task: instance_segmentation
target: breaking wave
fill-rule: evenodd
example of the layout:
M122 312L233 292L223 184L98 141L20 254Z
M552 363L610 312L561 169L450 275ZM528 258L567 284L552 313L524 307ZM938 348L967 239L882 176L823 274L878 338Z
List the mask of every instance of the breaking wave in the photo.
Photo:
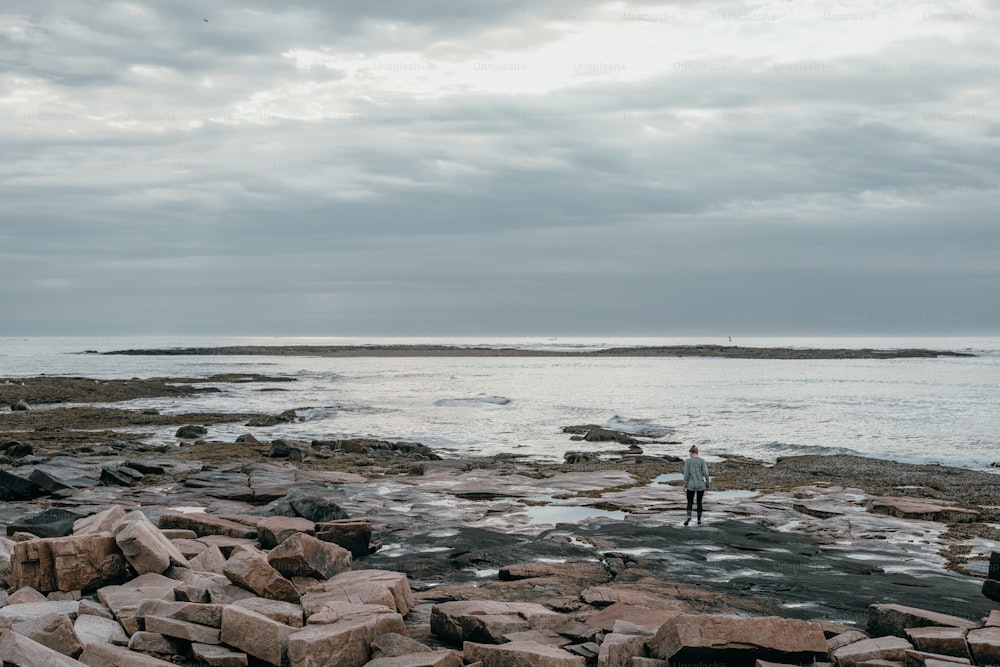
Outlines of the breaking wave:
M858 451L845 447L836 447L776 442L772 442L764 445L760 448L763 452L777 456L810 455L821 455L825 456L838 455L856 455L860 456L865 455Z
M660 438L674 433L676 429L666 426L653 423L647 419L634 419L624 418L616 415L608 420L607 425L608 428L635 435L652 438Z
M485 397L457 398L443 399L439 399L432 403L436 406L461 406L479 403L483 403L499 405L506 405L512 402L510 399L499 396L489 396Z

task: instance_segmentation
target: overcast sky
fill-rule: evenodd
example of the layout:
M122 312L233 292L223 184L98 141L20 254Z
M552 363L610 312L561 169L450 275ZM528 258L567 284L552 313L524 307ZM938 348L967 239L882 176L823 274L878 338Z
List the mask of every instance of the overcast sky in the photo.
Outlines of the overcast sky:
M1000 3L991 0L838 2L648 2L401 0L345 2L3 0L0 13L0 335L178 334L289 335L544 335L955 334L1000 332Z

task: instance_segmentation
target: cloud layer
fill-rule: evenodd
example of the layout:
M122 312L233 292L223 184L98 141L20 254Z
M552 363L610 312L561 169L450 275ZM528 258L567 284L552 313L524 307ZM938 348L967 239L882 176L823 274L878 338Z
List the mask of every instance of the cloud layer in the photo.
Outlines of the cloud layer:
M454 1L313 4L251 2L88 2L11 0L0 23L0 126L6 156L0 170L0 273L3 334L182 333L350 335L812 333L995 333L1000 325L1000 231L994 221L1000 168L1000 15L994 2L961 0L932 7L888 0L806 7L793 2L465 3Z

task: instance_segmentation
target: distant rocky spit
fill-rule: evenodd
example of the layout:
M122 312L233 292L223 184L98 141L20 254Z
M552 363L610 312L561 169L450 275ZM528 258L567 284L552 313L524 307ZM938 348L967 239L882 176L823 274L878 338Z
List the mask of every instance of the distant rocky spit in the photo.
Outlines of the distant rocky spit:
M295 667L520 667L814 664L909 665L1000 664L1000 486L990 473L932 465L916 466L851 456L792 456L771 464L732 456L713 464L704 525L683 527L684 495L679 485L684 446L590 425L566 425L566 461L547 465L513 455L443 459L423 444L363 438L298 441L268 437L268 428L297 418L293 409L276 414L168 413L109 406L138 397L185 396L217 390L204 382L273 382L276 378L241 375L133 380L44 377L0 379L0 519L8 536L0 539L0 658L5 666L288 665ZM177 426L175 445L148 444L148 429ZM213 438L213 426L244 423L247 431L233 442ZM573 450L580 440L607 444L601 452Z
M880 359L958 357L975 357L972 353L954 351L911 348L907 349L752 347L713 345L708 344L692 345L614 347L594 350L547 350L477 346L420 344L398 344L394 345L303 345L192 347L129 349L105 352L110 355L169 355L192 356L203 355L353 357L375 356L380 357L713 357L755 359ZM91 349L88 353L99 353Z

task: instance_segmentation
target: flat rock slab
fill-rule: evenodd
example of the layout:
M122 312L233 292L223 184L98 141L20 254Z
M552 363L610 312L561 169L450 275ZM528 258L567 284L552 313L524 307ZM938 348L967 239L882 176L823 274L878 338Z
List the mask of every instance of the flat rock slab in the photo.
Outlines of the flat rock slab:
M297 630L256 612L230 604L223 611L221 629L221 639L223 643L236 648L254 657L273 665L285 665L288 657L288 638Z
M140 630L137 614L139 605L147 600L160 600L173 601L175 597L175 588L181 583L161 575L152 573L139 576L126 584L103 587L97 591L99 600L108 607L125 630L130 635Z
M1000 664L1000 627L986 627L985 628L970 630L967 636L967 641L975 663L980 665L993 664Z
M393 657L383 657L374 659L364 665L366 667L461 667L465 664L461 654L452 650L439 650Z
M486 667L501 667L507 665L530 665L534 667L586 667L587 662L584 657L575 655L558 647L530 642L513 642L497 645L465 642L463 646L463 655L467 662L481 662Z
M905 631L906 637L919 651L935 654L940 654L965 659L970 658L966 636L969 630L965 628L929 626L925 627L911 628Z
M302 606L293 603L257 597L252 597L234 602L233 606L241 607L265 616L290 627L301 628L304 624L304 614Z
M707 662L717 661L727 664L752 664L756 658L778 662L805 663L812 662L827 653L826 638L819 623L776 617L761 617L749 618L732 616L697 614L679 614L665 622L648 644L652 657L683 663Z
M904 638L908 629L932 626L937 626L967 629L979 627L978 622L963 618L923 609L896 604L873 604L868 607L867 626L866 632L870 637L877 637L891 635Z
M143 514L137 510L126 515L114 527L115 540L128 562L138 574L154 573L161 574L172 566L188 566L188 561L176 546Z
M831 655L839 667L854 667L860 663L876 660L903 661L907 650L912 650L913 646L907 640L894 636L885 636L858 641L847 645L833 651Z
M307 617L319 612L330 603L341 602L382 605L403 615L407 614L414 604L414 600L408 577L404 573L381 570L357 570L340 573L327 581L316 586L303 595L301 601Z
M129 638L122 627L117 621L90 614L84 614L77 617L73 627L76 634L79 638L81 644L85 646L90 643L109 643L119 645L128 645Z
M9 664L18 667L78 667L84 663L78 661L19 634L11 630L1 630L0 635L0 660L5 665Z
M506 634L519 631L551 629L566 619L540 604L476 600L447 602L432 606L430 625L432 633L444 640L454 644L461 644L466 641L478 643L502 643Z
M371 643L377 636L388 633L406 633L406 628L401 615L382 608L385 613L380 613L353 618L347 618L330 623L310 624L288 637L288 656L291 667L363 667L371 658Z
M179 513L161 514L158 523L159 528L184 529L193 531L200 537L210 535L220 535L228 537L247 539L254 539L258 536L256 527L208 514L197 512L190 513Z
M14 623L33 620L53 614L76 618L79 610L79 602L69 600L67 601L55 601L35 602L10 605L0 608L0 618L5 618Z
M81 663L95 667L176 667L175 663L169 662L128 649L110 644L88 644L80 658Z
M249 663L247 654L221 645L210 645L194 643L191 647L192 657L199 662L197 663L206 667L246 667Z
M979 519L980 514L976 511L955 506L953 504L921 498L905 497L879 497L869 502L868 510L874 513L885 514L902 518L946 522L973 522Z

